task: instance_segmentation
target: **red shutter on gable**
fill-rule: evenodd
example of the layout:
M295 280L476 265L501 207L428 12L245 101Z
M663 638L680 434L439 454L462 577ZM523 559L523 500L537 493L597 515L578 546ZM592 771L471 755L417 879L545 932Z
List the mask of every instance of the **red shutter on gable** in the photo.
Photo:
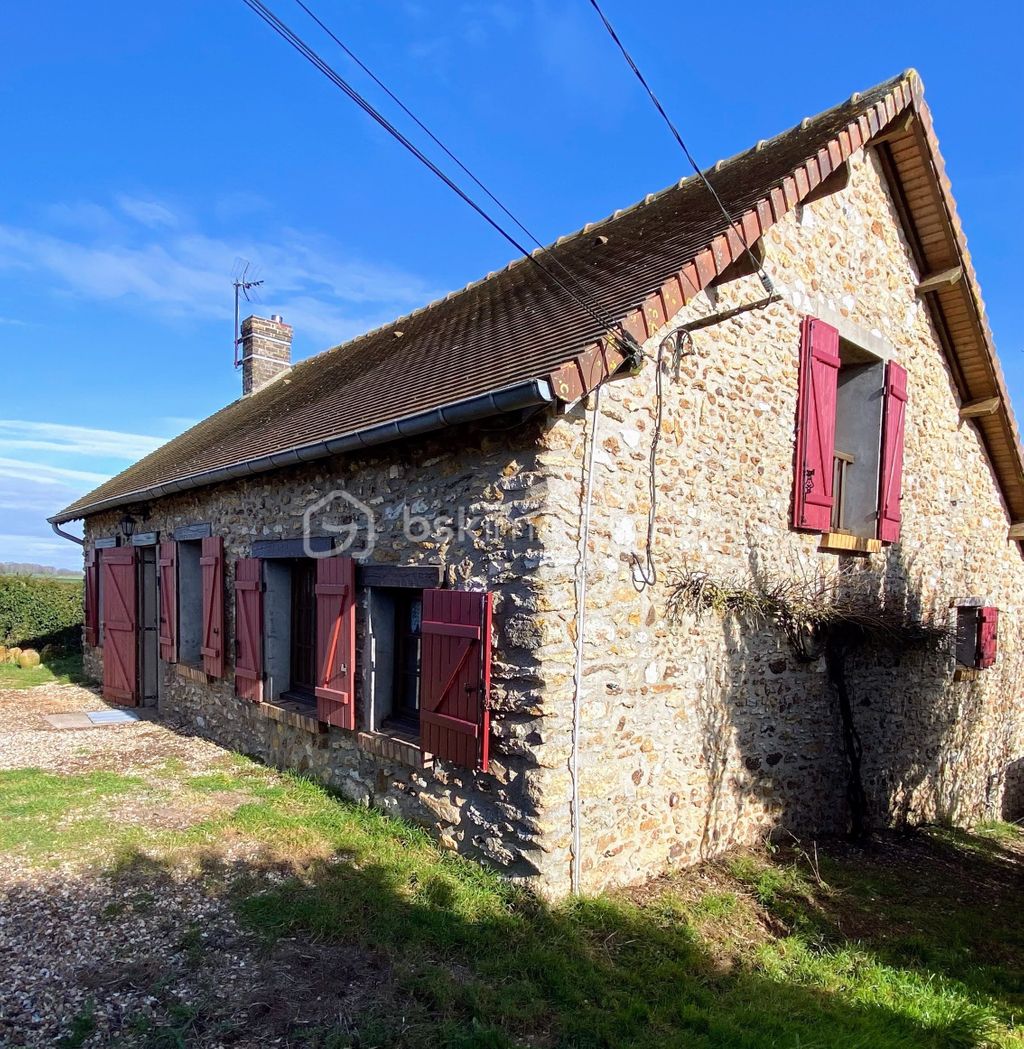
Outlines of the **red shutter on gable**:
M164 541L158 546L159 597L159 626L158 631L160 658L166 662L177 662L177 627L176 564L177 544L173 541Z
M895 542L900 536L905 417L907 400L907 371L893 361L887 364L884 399L881 456L878 538L886 542Z
M318 558L316 568L316 658L317 676L315 690L318 718L322 722L353 731L355 727L355 571L353 558L345 556Z
M203 625L201 647L204 671L212 677L224 677L224 602L223 537L215 536L202 539L200 564L202 571L202 618Z
M254 702L261 702L263 690L263 648L262 641L263 619L263 592L261 574L261 560L256 557L236 560L234 585L235 599L235 666L234 675L235 691L238 696Z
M491 594L440 590L424 590L421 635L422 650L420 696L421 745L424 752L465 767L488 771Z
M84 596L84 636L85 644L95 647L98 643L99 625L98 593L99 581L99 551L93 548L87 552L85 561Z
M982 669L990 667L995 663L997 651L997 638L999 610L995 607L988 606L980 608L979 613L978 654L977 666Z
M833 500L833 467L838 371L840 366L838 330L816 318L805 317L802 325L793 504L794 510L793 523L796 528L820 532L828 531L831 524Z
M104 639L103 666L103 697L123 705L135 705L137 701L136 568L134 547L127 546L106 549L100 562L103 575L104 599L103 622Z

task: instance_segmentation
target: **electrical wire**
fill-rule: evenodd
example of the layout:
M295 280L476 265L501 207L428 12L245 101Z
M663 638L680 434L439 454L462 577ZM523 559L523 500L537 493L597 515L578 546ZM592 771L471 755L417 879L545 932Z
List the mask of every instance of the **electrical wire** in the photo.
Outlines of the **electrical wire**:
M662 366L665 342L664 338L659 345L655 361L655 416L649 456L648 477L648 506L646 540L643 559L634 551L630 557L632 582L638 593L657 584L658 578L657 566L654 556L654 546L657 506L657 484L656 463L662 425L664 400L663 393L663 370Z
M294 0L297 4L366 76L370 78L387 96L504 214L539 249L569 278L584 295L590 294L582 282L488 187L351 49L331 29L303 0ZM602 319L609 329L616 327L616 322L602 314Z
M643 352L634 339L619 325L612 325L591 306L572 291L546 266L528 250L477 202L339 74L260 0L241 0L255 13L418 160L483 219L518 252L541 270L555 285L572 299L600 327L605 330L623 346L626 357L632 358Z
M732 228L736 228L737 224L725 206L717 192L697 163L684 141L679 131L622 41L597 0L589 0L610 36L668 127L694 171L710 193L722 214ZM775 291L770 277L748 245L746 251L754 265L763 286L769 295Z
M594 390L593 413L588 439L589 444L585 454L585 479L580 522L579 556L577 564L576 595L576 627L569 767L571 792L570 803L571 838L570 876L570 890L575 895L581 892L581 799L579 777L579 761L584 671L584 649L586 625L587 575L589 556L589 538L593 490L594 466L602 387L599 383Z

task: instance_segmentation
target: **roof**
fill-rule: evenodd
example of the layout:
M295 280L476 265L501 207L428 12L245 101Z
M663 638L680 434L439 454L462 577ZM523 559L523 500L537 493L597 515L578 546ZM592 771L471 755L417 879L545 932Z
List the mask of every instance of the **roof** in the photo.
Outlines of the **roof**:
M363 442L369 429L384 439L398 438L407 428L387 425L406 420L412 433L425 413L533 382L565 401L573 400L621 365L622 357L605 337L608 329L550 276L552 270L574 274L568 285L641 342L655 330L868 141L885 133L884 161L923 276L963 262L965 279L928 298L964 399L1001 398L1001 411L978 420L1012 520L1024 520L1024 476L1020 443L918 75L911 70L706 171L736 225L733 229L696 175L532 254L545 268L525 258L411 314L296 365L286 378L232 403L50 518L56 524L161 494L311 459ZM906 124L908 112L921 118Z

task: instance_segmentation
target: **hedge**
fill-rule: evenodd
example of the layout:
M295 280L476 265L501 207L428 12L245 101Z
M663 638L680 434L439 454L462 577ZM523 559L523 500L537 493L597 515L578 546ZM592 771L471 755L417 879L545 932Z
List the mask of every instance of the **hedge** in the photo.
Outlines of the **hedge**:
M48 643L68 647L80 644L83 615L83 583L79 581L66 581L18 576L0 576L0 644L39 647Z

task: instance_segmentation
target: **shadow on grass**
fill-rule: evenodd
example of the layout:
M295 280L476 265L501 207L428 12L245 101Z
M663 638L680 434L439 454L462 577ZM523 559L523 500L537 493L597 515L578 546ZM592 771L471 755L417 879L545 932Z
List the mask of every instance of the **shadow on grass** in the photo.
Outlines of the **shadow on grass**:
M830 845L821 866L828 887L818 884L797 861L753 857L706 869L716 892L687 871L636 892L546 904L463 857L440 851L422 830L335 798L310 782L239 761L214 773L160 780L183 804L228 790L235 805L182 831L155 832L144 846L114 826L82 826L104 849L103 874L82 876L44 865L32 879L19 879L3 901L5 979L0 982L0 1044L59 1045L51 1027L32 1041L34 1013L60 1010L65 1045L170 1047L217 1045L498 1049L520 1045L597 1049L681 1047L894 1049L1008 1044L1011 1013L1020 1012L1021 890L1018 855L997 840L955 835L884 838L870 853ZM21 771L0 776L17 850L39 838L45 856L72 857L60 834L74 835L73 802L92 820L92 804L132 789L133 780L110 772L64 777Z
M770 907L814 939L834 947L855 941L887 965L955 982L976 999L991 999L1001 1019L1009 1024L1024 1011L1024 854L993 838L946 828L926 828L880 835L863 847L834 843L821 861L820 871L830 891L816 891L811 897L783 885L776 893Z
M702 938L683 905L668 892L639 906L621 897L580 899L548 906L455 857L433 854L426 863L375 862L364 853L343 850L295 869L281 862L226 863L214 853L204 855L192 877L209 893L227 896L244 925L259 936L264 960L238 1018L225 1024L226 1006L190 1013L186 1044L227 1043L258 1025L270 1046L276 1037L296 1046L496 1047L526 1045L589 1047L876 1047L987 1046L992 1014L958 986L915 966L890 971L870 950L835 956L831 945L795 940L780 947L764 965L725 963ZM179 876L158 859L128 852L114 869L116 883L137 893ZM294 971L296 957L310 959L306 974ZM413 853L423 847L415 833L407 845Z

